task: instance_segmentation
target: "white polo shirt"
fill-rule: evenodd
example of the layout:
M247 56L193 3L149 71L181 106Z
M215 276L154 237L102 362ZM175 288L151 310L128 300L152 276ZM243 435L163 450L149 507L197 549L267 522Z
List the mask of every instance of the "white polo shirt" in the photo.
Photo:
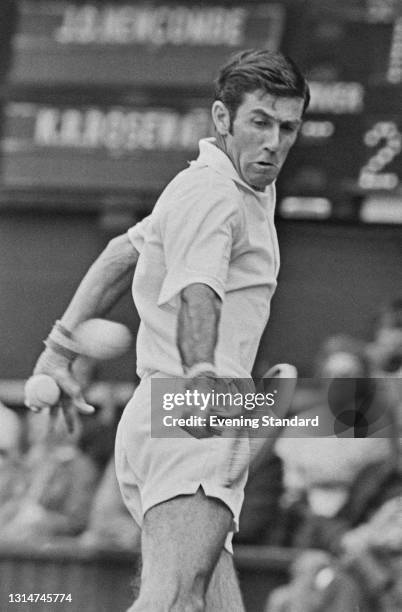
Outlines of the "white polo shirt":
M269 317L271 299L276 287L279 268L279 248L274 224L275 188L272 184L263 192L255 191L240 178L230 160L214 143L214 139L200 140L200 153L198 159L171 181L159 198L151 215L128 231L129 240L140 253L133 281L133 297L141 319L137 340L137 359L138 375L142 377L157 372L178 376L184 374L176 342L181 290L192 283L205 283L215 291L222 301L222 306L215 360L219 376L248 377L255 359L260 339Z

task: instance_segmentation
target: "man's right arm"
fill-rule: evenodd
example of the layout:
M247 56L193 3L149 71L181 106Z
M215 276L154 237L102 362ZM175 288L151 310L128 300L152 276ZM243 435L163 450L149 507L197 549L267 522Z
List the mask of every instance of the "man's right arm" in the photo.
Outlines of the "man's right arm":
M67 330L71 331L80 323L90 318L104 316L130 287L135 266L138 259L139 253L130 241L126 233L111 240L86 273L60 321L61 325ZM46 374L52 377L58 384L62 392L62 407L68 424L72 427L71 403L82 412L92 412L91 407L86 404L79 385L71 373L72 359L48 347L39 356L33 374Z
M111 240L105 249L94 262L82 280L70 303L61 319L61 323L68 329L72 330L80 323L90 318L104 316L130 287L134 270L139 254L128 238L126 233Z

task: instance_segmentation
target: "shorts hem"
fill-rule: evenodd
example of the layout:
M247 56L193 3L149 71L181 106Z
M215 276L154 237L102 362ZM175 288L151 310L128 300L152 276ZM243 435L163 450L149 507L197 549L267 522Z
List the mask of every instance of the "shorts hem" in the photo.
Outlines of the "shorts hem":
M240 499L236 496L230 494L230 489L225 489L209 482L201 479L185 486L183 483L175 488L170 487L165 490L159 490L157 493L153 492L148 495L142 491L142 507L143 517L152 507L181 495L192 495L196 493L201 486L204 491L206 496L215 498L220 500L228 507L232 514L232 528L227 534L231 536L238 531L239 525L239 515L242 504L243 496ZM224 548L231 554L233 554L233 549L230 537L230 542L226 541Z

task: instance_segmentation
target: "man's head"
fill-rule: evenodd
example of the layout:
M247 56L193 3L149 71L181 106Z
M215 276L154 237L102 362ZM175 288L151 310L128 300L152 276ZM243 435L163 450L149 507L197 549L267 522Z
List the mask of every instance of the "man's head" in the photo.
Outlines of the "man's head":
M293 61L278 53L264 50L250 50L236 55L222 68L215 83L215 99L212 109L212 113L217 135L218 145L227 153L240 176L246 183L258 190L264 190L266 186L275 180L297 136L302 120L302 116L308 105L310 97L308 85Z

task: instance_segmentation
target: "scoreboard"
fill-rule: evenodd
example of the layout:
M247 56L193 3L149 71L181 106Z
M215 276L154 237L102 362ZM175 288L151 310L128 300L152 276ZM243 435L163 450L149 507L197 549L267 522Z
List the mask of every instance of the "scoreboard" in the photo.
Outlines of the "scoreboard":
M309 206L313 215L332 216L344 219L360 219L364 221L402 221L402 2L395 0L309 0L305 22L306 44L300 48L299 60L305 71L311 85L312 101L298 142L281 177L282 211L285 215L302 215Z
M380 88L375 93L378 102L370 98L370 89L358 81L327 83L311 81L312 103L307 114L298 140L281 174L280 185L282 195L294 197L305 196L308 200L299 200L302 211L312 197L327 198L331 203L324 205L324 209L342 218L356 219L362 207L371 206L373 195L378 203L382 198L388 208L391 200L402 202L402 87ZM398 97L401 104L399 111L395 108ZM389 94L396 98L387 102ZM285 209L288 199L284 203Z
M3 139L3 171L10 184L20 188L76 190L83 186L87 190L102 190L116 193L131 190L145 193L161 191L176 172L185 167L190 156L197 148L199 139L211 135L211 120L208 108L189 104L185 107L178 108L171 105L154 104L150 101L146 106L140 105L51 104L18 102L9 103L5 108L6 118Z
M218 67L231 53L251 46L284 50L296 60L308 77L313 96L298 140L278 180L279 214L285 217L340 219L349 221L402 222L402 0L297 0L200 2L161 0L92 1L22 0L18 2L19 20L12 42L12 56L3 111L0 203L29 193L33 205L44 197L66 200L101 192L128 206L142 198L152 202L175 173L197 154L198 139L211 134L210 106L213 80Z
M351 81L356 80L366 84L377 85L386 83L397 84L402 82L402 3L398 0L310 0L308 21L309 41L304 48L303 61L311 78L320 80Z
M253 46L277 48L281 42L285 19L284 7L278 2L243 3L216 3L162 2L90 3L57 2L49 0L38 2L23 0L20 4L20 29L14 40L15 59L12 77L15 82L32 85L54 86L58 85L124 87L161 86L210 87L216 68L230 52Z

